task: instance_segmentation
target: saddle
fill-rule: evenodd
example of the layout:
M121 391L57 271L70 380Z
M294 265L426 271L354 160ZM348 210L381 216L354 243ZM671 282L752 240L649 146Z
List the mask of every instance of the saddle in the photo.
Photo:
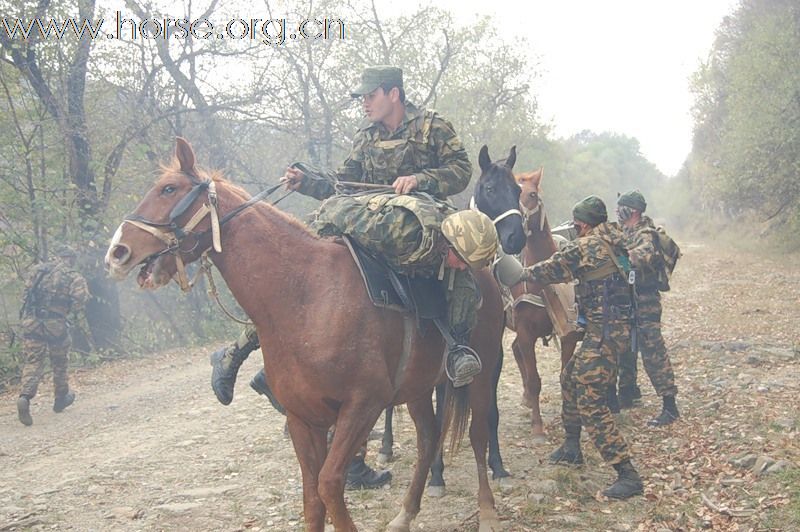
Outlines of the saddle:
M445 294L440 282L435 278L408 275L392 270L384 261L370 253L348 235L343 235L342 239L348 248L361 274L371 301L376 306L415 316L417 320L417 327L422 330L422 320L443 320L447 314Z

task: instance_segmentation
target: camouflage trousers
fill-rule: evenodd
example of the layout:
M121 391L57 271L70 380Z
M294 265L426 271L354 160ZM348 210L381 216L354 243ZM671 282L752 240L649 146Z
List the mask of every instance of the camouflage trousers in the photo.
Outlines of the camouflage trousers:
M661 331L661 320L662 310L659 293L656 291L641 293L638 298L638 315L639 319L638 334L638 345L644 368L655 390L659 396L676 396L678 391L675 382L674 374Z
M580 434L581 426L585 428L591 439L605 461L613 465L624 461L630 458L627 444L617 428L613 417L607 405L607 390L617 379L617 362L619 354L628 347L630 327L628 319L609 321L608 334L604 339L602 320L589 320L587 325L585 335L581 346L566 365L561 374L562 402L562 419L567 436Z
M55 396L60 397L67 394L69 390L67 373L68 363L68 354L71 343L65 320L50 320L26 319L22 321L23 333L23 367L20 394L32 399L36 394L38 389L38 384L42 380L48 360L52 368Z

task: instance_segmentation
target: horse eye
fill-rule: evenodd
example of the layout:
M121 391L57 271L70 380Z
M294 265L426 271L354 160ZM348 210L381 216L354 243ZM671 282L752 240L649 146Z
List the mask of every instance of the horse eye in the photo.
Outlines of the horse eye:
M174 193L176 191L176 187L173 185L167 185L162 188L162 195L166 195Z

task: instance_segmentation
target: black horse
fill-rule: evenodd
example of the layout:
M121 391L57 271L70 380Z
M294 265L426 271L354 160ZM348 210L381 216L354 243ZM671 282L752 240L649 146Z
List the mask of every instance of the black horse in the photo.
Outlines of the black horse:
M512 146L509 155L506 159L492 162L488 152L488 148L485 144L479 152L479 163L481 175L476 184L469 207L479 210L491 218L494 222L503 251L511 256L521 253L526 241L522 216L519 207L521 189L514 178L512 170L516 160L516 147ZM493 369L493 397L489 420L490 426L488 464L493 473L493 479L500 480L511 476L503 465L498 438L499 414L497 406L497 390L503 362L502 348L496 365ZM385 424L381 447L378 457L378 462L387 463L393 458L393 408L388 408L385 412ZM443 496L445 483L443 478L444 464L440 452L431 467L431 477L428 483L428 494L432 496ZM441 423L441 410L439 406L444 399L444 386L440 385L436 387L436 419Z

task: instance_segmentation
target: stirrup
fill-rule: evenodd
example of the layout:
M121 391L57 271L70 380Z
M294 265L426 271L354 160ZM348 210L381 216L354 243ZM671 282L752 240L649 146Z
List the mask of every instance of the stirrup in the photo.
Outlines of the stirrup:
M482 364L480 358L475 350L466 345L459 344L448 351L446 355L445 371L448 378L452 381L455 388L461 387L470 384L475 376L479 374L482 370ZM470 363L464 363L460 376L456 370L457 361L463 360L463 357L471 357L474 362ZM461 351L461 355L456 359L456 354Z

